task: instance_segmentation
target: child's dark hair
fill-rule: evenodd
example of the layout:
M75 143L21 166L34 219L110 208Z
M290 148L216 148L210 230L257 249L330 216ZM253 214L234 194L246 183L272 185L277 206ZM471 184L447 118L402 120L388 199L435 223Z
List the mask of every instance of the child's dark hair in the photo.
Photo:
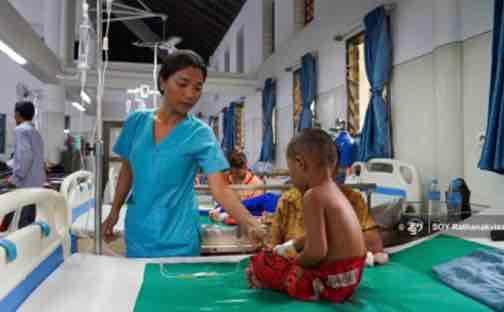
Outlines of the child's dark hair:
M320 129L304 129L290 140L287 149L287 158L294 159L298 155L309 155L318 159L319 165L323 167L328 167L333 168L338 160L338 154L337 149L330 135Z
M234 168L243 169L247 168L247 160L246 155L242 152L238 151L234 151L229 154L228 159L231 168Z
M202 70L204 80L206 80L207 74L207 68L205 62L201 56L195 52L191 50L177 50L164 58L162 66L158 74L158 86L160 94L164 94L164 91L159 88L161 79L165 80L169 79L172 75L181 70L192 67Z
M15 112L17 112L23 119L27 121L31 121L33 118L35 114L35 108L33 103L29 101L20 101L15 104Z

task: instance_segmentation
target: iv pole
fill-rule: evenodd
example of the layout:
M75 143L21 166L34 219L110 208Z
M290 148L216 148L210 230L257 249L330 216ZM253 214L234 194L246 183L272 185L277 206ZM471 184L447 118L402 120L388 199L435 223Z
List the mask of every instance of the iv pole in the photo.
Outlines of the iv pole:
M95 201L95 242L94 250L97 255L102 255L102 233L101 229L102 213L102 191L103 155L103 135L102 112L102 102L104 85L103 76L103 56L102 47L103 17L102 13L103 5L102 0L97 0L97 14L96 18L97 44L97 69L98 81L96 101L96 111L97 121L96 119L97 134L94 151L95 153Z

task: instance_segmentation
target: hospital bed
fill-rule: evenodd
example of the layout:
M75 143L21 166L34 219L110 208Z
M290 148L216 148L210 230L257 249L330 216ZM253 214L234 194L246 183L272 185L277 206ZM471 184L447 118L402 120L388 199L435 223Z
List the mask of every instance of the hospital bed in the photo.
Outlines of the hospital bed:
M79 171L69 176L64 180L60 192L67 199L69 210L70 220L70 231L72 239L72 251L91 252L93 249L95 217L94 212L94 196L93 177L91 173L86 171ZM210 224L208 217L208 212L215 207L215 203L210 195L198 194L200 221L202 228L202 253L207 254L215 254L244 253L253 251L255 247L251 243L241 236L238 228ZM104 244L104 253L110 255L123 256L125 249L123 237L124 237L124 225L127 208L126 204L121 210L118 222L114 229L115 234L120 238L118 240L108 244ZM105 190L106 198L102 207L102 221L104 221L111 211L111 200L114 196L114 190L113 186L116 182L117 176L111 171L109 182Z
M28 189L0 195L0 214L6 214L34 202L38 205L37 224L33 225L10 234L5 239L11 243L0 246L0 311L14 311L18 306L20 311L152 311L176 307L189 311L216 311L234 309L245 311L287 311L292 310L315 311L334 311L333 305L296 302L288 299L285 295L264 290L253 290L247 289L243 270L247 260L245 256L226 256L143 260L70 253L68 231L70 225L65 199L61 194L48 190ZM447 235L432 235L408 244L389 249L392 253L390 264L366 270L359 290L351 301L340 306L342 311L406 311L422 310L435 303L440 311L453 304L462 311L489 311L485 306L452 290L421 272L428 258L435 254L442 254L448 261L450 250L455 245L448 237L464 243L474 242L497 248L504 248L504 242L492 242L486 233L478 238L457 239L458 234L454 232ZM487 210L466 220L467 224L476 223L481 216L498 214L499 210ZM439 299L439 291L448 292L453 301ZM424 247L433 242L437 243L436 249ZM401 265L408 256L409 266ZM390 292L383 294L381 288L386 288ZM399 289L402 296L396 295ZM424 253L422 258L418 253ZM389 274L390 278L383 278ZM12 251L14 245L16 252Z

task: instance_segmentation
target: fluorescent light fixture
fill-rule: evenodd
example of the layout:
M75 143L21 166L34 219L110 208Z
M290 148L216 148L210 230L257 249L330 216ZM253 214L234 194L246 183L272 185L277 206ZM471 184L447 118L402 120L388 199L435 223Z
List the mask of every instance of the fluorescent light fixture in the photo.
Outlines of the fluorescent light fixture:
M17 53L11 48L3 42L1 40L0 43L0 51L1 51L11 58L14 61L20 65L24 65L27 64L27 60Z
M72 106L74 107L78 110L82 112L86 111L86 108L84 106L77 102L72 102Z
M91 104L91 99L88 94L84 91L81 91L80 95L82 100L88 104Z

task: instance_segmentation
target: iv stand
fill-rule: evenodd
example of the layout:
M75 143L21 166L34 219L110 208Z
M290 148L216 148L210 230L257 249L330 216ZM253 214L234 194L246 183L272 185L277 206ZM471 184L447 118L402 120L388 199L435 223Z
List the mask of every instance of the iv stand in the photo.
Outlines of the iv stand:
M95 237L94 248L95 254L100 255L102 254L102 233L101 229L102 215L102 192L103 156L103 135L102 112L102 102L104 86L103 75L103 66L102 39L103 25L102 27L103 17L102 13L103 5L102 0L97 0L97 6L96 10L97 14L96 18L97 44L97 69L98 81L96 103L96 117L97 135L94 148L96 166L95 167Z

